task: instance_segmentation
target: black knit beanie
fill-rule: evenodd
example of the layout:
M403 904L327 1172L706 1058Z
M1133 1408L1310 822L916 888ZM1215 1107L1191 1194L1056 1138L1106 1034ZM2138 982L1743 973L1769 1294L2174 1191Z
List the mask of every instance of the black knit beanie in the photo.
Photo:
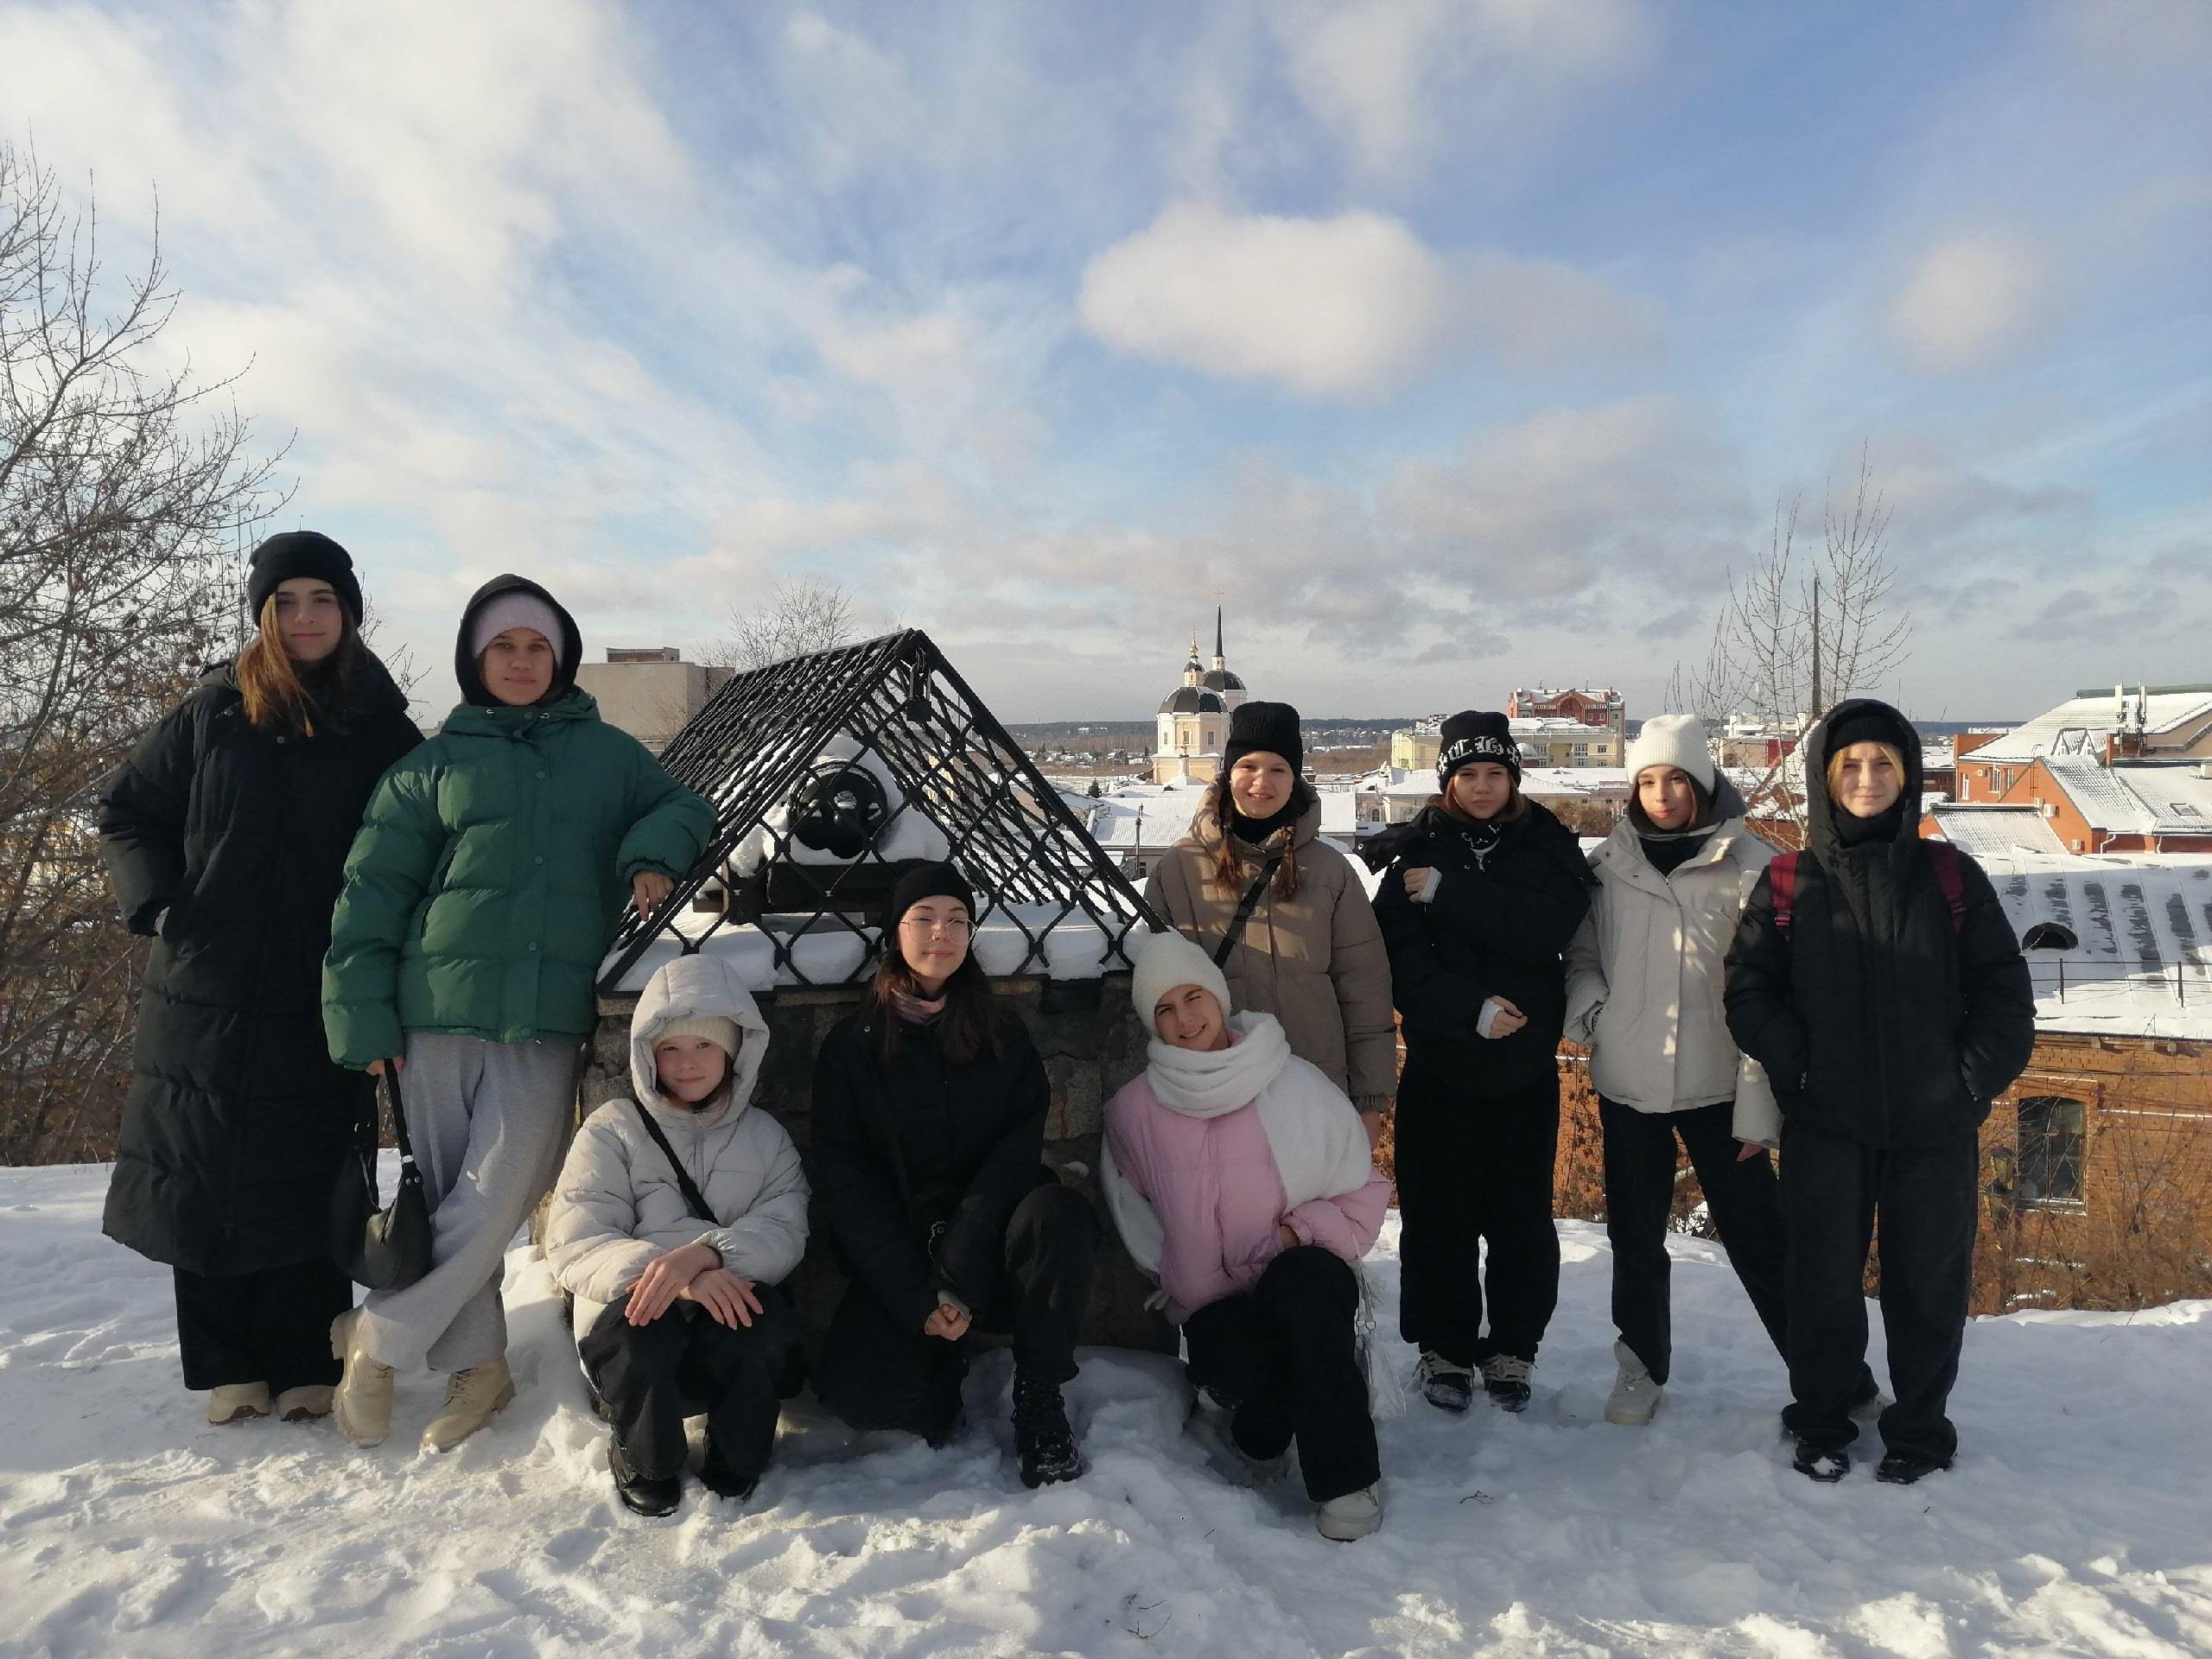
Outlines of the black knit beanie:
M1904 753L1917 747L1916 734L1899 728L1899 722L1880 706L1869 704L1851 711L1828 728L1823 764L1854 743L1872 741L1886 744Z
M916 903L934 897L949 897L958 900L968 911L972 922L978 913L971 887L957 868L947 861L917 861L906 864L894 882L882 922L887 938Z
M1283 758L1296 778L1303 775L1303 753L1300 716L1295 708L1285 702L1247 702L1233 712L1222 762L1224 773L1243 756L1256 753L1270 753Z
M1448 789L1452 775L1462 766L1478 760L1504 766L1516 788L1522 779L1520 750L1511 733L1508 716L1502 712L1468 710L1448 716L1440 728L1438 776L1440 793Z
M358 628L363 620L364 607L361 589L347 551L333 539L318 532L301 531L277 534L263 541L251 553L246 590L251 613L257 624L266 601L283 581L297 578L313 578L327 582Z

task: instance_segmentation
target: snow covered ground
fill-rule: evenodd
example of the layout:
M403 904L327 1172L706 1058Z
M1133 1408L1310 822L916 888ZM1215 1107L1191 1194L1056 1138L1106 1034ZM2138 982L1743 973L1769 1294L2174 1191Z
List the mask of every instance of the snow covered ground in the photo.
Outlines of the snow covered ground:
M1173 1367L1158 1357L1096 1354L1071 1392L1093 1470L1077 1484L1025 1493L1014 1476L1000 1356L972 1379L970 1429L942 1454L897 1436L853 1437L807 1404L788 1414L775 1465L745 1510L690 1494L676 1518L645 1523L618 1510L545 1273L521 1248L508 1258L519 1398L487 1432L444 1459L413 1449L434 1394L427 1376L404 1379L394 1439L378 1451L351 1451L327 1425L212 1427L178 1384L167 1273L99 1236L104 1168L0 1170L0 1653L53 1656L489 1655L1765 1655L1769 1656L2198 1655L2212 1652L2211 1302L2123 1316L2031 1313L1974 1325L1955 1408L1965 1440L1957 1470L1908 1490L1876 1485L1864 1465L1839 1487L1820 1488L1789 1471L1775 1427L1781 1371L1712 1246L1676 1241L1677 1375L1656 1424L1639 1432L1601 1421L1611 1368L1603 1233L1567 1224L1564 1294L1529 1414L1448 1418L1420 1402L1382 1431L1388 1504L1382 1533L1349 1548L1321 1541L1298 1488L1232 1485L1183 1430L1184 1397ZM1374 1266L1395 1299L1394 1228Z

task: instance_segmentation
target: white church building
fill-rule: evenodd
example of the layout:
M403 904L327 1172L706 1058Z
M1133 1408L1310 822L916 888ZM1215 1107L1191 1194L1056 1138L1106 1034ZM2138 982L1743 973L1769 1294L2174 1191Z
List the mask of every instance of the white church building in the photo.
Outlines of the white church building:
M1153 759L1153 781L1160 784L1181 781L1209 783L1218 774L1233 711L1246 701L1249 694L1243 680L1225 665L1222 613L1217 607L1216 643L1211 670L1202 667L1197 635L1193 635L1181 683L1161 702L1157 718L1157 746Z

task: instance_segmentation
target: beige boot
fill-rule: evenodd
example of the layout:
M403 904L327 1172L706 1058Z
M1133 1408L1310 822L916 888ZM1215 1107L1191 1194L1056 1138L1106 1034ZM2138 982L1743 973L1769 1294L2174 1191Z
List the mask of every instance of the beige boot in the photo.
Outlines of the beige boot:
M344 1363L344 1375L332 1395L332 1410L342 1435L351 1443L364 1447L380 1444L389 1433L393 1395L393 1369L373 1359L359 1340L359 1309L340 1314L332 1325L333 1351Z
M268 1416L271 1404L270 1391L265 1382L254 1382L219 1386L210 1392L207 1416L210 1424L222 1426Z
M304 1385L278 1392L274 1402L276 1414L285 1422L305 1422L331 1415L334 1390L330 1385Z
M444 1405L423 1432L422 1446L425 1451L442 1452L452 1449L486 1424L493 1414L514 1399L515 1389L506 1363L502 1359L454 1373L449 1380Z

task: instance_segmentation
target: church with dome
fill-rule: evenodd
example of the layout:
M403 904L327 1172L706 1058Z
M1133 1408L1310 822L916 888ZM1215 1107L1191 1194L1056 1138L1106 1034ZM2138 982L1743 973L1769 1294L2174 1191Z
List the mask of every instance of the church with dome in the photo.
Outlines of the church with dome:
M1210 782L1217 775L1233 711L1248 699L1244 682L1227 667L1224 648L1222 613L1217 607L1215 649L1211 670L1201 665L1197 635L1193 635L1181 683L1160 702L1157 720L1157 747L1153 759L1154 783L1182 781Z

